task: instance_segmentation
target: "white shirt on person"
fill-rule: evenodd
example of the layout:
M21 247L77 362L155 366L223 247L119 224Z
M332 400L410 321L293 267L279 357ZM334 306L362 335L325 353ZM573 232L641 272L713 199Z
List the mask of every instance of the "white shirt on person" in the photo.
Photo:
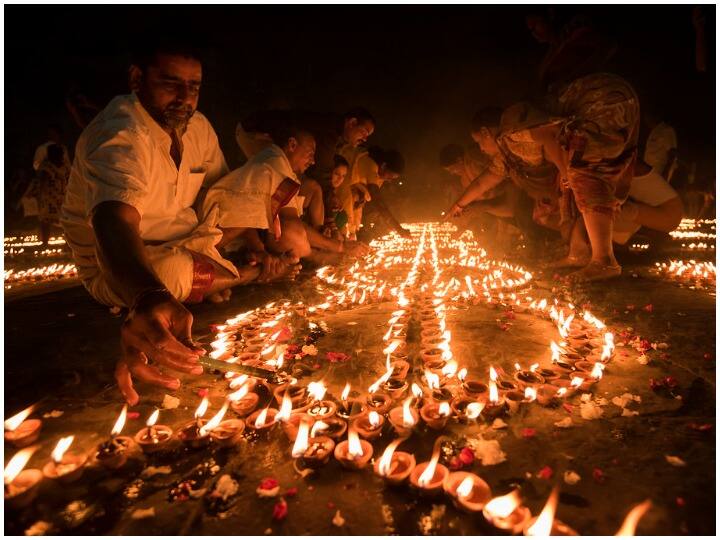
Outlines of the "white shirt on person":
M227 167L214 130L205 116L198 112L193 114L182 137L182 155L179 168L170 156L171 138L147 112L135 94L115 97L84 130L78 141L63 208L61 221L67 241L72 250L82 280L91 277L98 272L94 234L91 224L92 209L104 201L119 201L134 207L140 215L139 234L144 241L157 243L187 239L199 224L198 217L193 207L201 187L208 186L227 172Z
M643 160L662 176L668 164L668 153L672 150L677 148L677 136L673 127L663 122L659 122L651 131L647 140Z

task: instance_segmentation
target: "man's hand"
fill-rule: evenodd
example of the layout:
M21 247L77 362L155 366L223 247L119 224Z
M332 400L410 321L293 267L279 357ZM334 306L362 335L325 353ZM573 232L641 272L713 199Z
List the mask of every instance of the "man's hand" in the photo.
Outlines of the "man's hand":
M461 216L464 210L465 209L457 204L453 204L453 206L447 211L445 215L446 219L445 218L446 221L451 218L455 218Z
M412 233L407 229L403 227L401 227L397 229L398 234L404 238L409 239L413 238L412 237Z
M366 255L369 251L369 246L363 242L357 241L346 240L343 244L343 251L351 256L356 257L361 257Z
M193 318L190 312L167 291L157 290L142 296L131 311L121 329L122 356L116 367L115 376L119 387L128 404L135 405L140 397L133 387L133 375L144 382L174 390L180 387L180 380L160 372L160 367L169 368L177 371L198 375L204 371L198 360L199 356L205 352L193 344L191 336L191 329ZM149 365L148 360L152 361L157 365Z

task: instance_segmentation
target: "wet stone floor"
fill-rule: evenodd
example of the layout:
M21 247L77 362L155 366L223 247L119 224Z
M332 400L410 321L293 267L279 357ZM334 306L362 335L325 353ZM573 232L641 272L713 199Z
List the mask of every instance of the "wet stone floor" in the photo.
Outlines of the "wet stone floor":
M451 422L440 432L421 425L400 448L427 462L438 434L448 435L455 452L466 446L477 448L477 441L498 441L491 451L476 450L473 463L462 468L483 477L496 497L519 487L525 505L537 516L555 484L561 489L556 517L584 535L615 534L630 508L648 498L654 503L638 525L637 534L679 535L715 534L715 297L706 291L682 288L646 273L650 261L637 258L625 265L623 277L607 285L597 284L571 289L553 288L551 273L543 273L526 263L535 278L526 292L536 298L556 298L586 306L615 333L616 352L589 401L603 411L599 419L583 419L581 392L565 401L568 406L542 407L532 402L493 426L490 421ZM292 445L279 425L267 433L259 435L247 428L241 442L230 448L187 449L179 444L151 457L133 451L124 467L113 472L96 465L87 467L81 479L67 486L45 478L33 503L25 509L5 509L6 533L105 534L251 534L336 535L499 534L477 513L460 512L446 494L427 499L407 484L390 487L371 470L347 471L334 459L305 477L290 454ZM5 410L7 416L39 400L34 417L43 419L40 447L27 466L42 468L59 437L74 433L73 451L91 453L108 435L123 404L111 376L117 354L120 316L94 303L80 286L7 300L5 307ZM490 365L512 374L517 361L524 367L550 356L549 342L558 338L555 323L528 313L514 313L482 303L447 311L447 326L452 332L452 351L459 365L486 382ZM312 369L300 382L323 380L330 396L338 397L347 381L360 396L384 372L383 337L396 303L380 302L322 315L329 331L315 342L319 354L303 359ZM210 326L275 300L317 302L318 277L306 271L296 283L240 288L226 305L193 305L194 337L208 346L214 337ZM219 408L228 390L223 374L208 372L197 378L184 377L177 408L161 410L160 422L176 429L188 422L207 388L211 415ZM133 436L151 412L162 404L165 392L140 385L142 402L132 409L122 434ZM407 352L412 364L409 380L421 379L419 321L411 319L407 332ZM238 483L239 491L224 501L210 496L225 474ZM255 489L267 477L277 480L280 489L276 497L260 497ZM372 445L377 460L394 435L388 427ZM296 340L307 334L306 321L298 316L291 320ZM337 364L326 361L325 352L345 352L350 358ZM635 397L620 406L612 399L628 394ZM287 515L278 515L280 500L287 502ZM260 392L261 408L273 398ZM5 444L6 461L17 450ZM641 355L642 339L651 347Z

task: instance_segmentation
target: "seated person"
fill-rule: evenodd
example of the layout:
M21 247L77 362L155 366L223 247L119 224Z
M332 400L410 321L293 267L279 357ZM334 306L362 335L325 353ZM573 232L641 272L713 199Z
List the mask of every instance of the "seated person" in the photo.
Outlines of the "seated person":
M228 171L213 127L197 109L203 69L197 53L185 44L158 40L142 44L133 57L130 73L131 94L115 97L84 130L78 141L60 219L83 285L99 303L131 309L121 331L122 356L116 367L116 379L127 402L134 405L139 399L131 377L174 390L180 386L179 379L163 373L150 360L162 367L193 374L203 373L197 357L202 352L191 340L192 315L180 302L196 302L255 278L259 272L254 268L237 268L218 253L216 246L221 237L214 212L201 222L192 207L203 184L210 184Z
M278 130L273 136L274 143L260 151L247 163L224 177L211 187L203 204L203 214L212 213L216 207L219 214L219 225L223 233L220 247L237 246L239 240L243 241L250 260L263 266L262 280L267 280L288 274L300 258L311 258L313 248L341 253L346 251L352 255L363 255L366 247L352 242L346 246L343 242L328 238L301 220L302 203L298 194L300 187L299 177L313 162L315 143L313 135L303 128L288 126Z
M344 239L341 232L346 227L348 220L348 215L343 208L337 193L337 189L342 185L348 173L349 165L346 159L339 155L335 155L335 163L328 184L323 190L325 217L323 234L329 237L339 239Z

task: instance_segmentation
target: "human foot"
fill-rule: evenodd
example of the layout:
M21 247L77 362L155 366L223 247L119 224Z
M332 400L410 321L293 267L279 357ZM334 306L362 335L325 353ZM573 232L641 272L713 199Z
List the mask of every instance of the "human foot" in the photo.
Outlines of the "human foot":
M551 262L546 264L546 268L550 269L573 268L580 268L585 266L589 264L590 258L590 254L583 256L566 255L567 256L559 260Z
M621 275L622 268L617 262L609 264L604 264L596 261L592 261L580 270L572 273L568 277L568 279L574 282L592 282L615 278Z

